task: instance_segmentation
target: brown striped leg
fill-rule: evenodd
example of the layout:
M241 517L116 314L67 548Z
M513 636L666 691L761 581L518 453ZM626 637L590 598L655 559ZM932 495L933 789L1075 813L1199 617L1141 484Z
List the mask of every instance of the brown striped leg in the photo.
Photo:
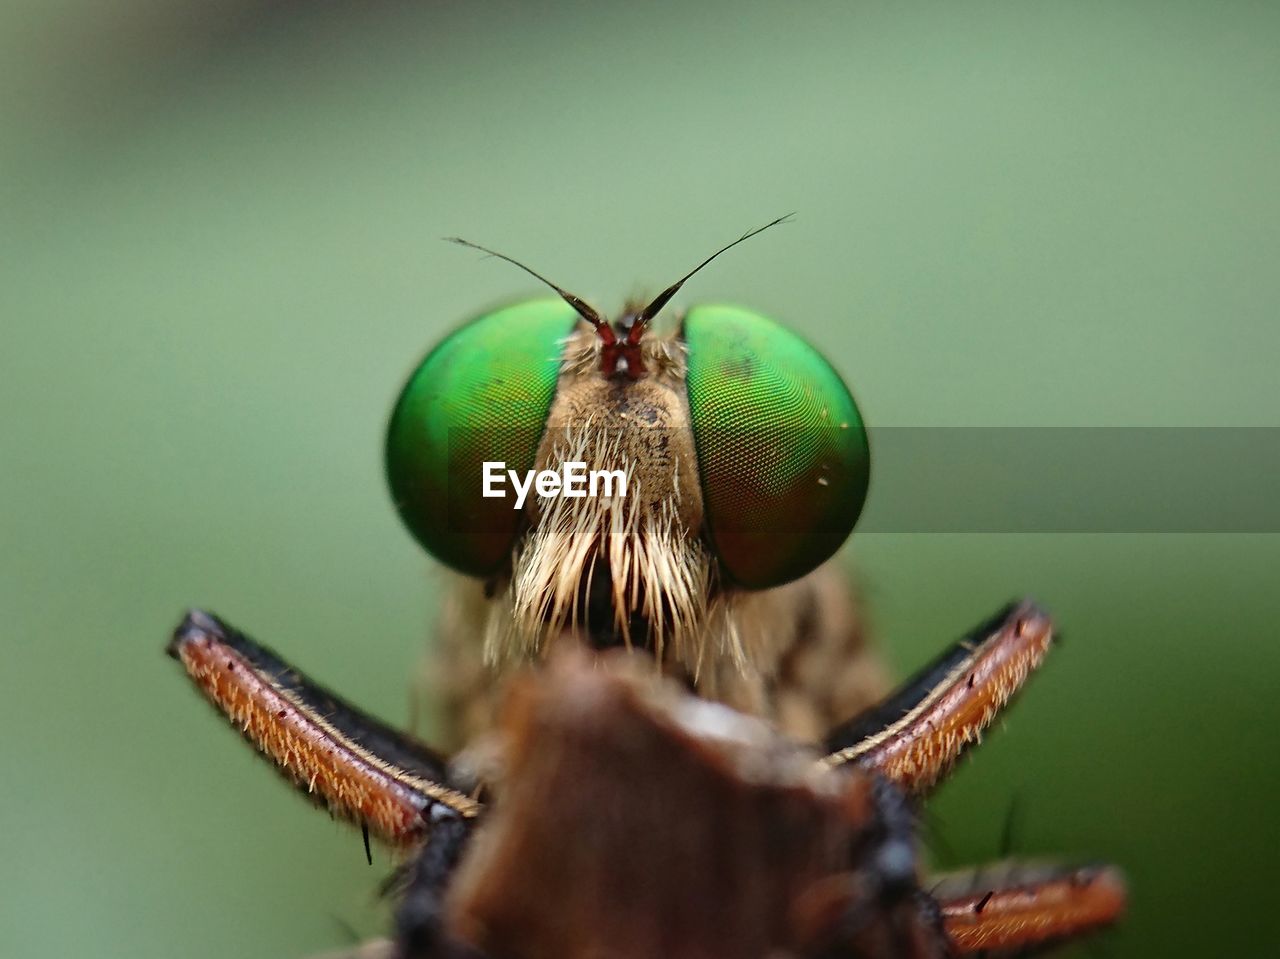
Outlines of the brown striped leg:
M974 744L1045 658L1054 630L1048 616L1028 601L1009 606L947 650L880 705L861 714L832 733L827 742L830 753L822 762L832 767L850 764L880 773L914 796L922 796L944 778L967 748ZM1125 909L1126 889L1118 870L1105 866L1071 868L1013 863L943 878L932 890L953 955L1025 955L1089 933L1116 920Z
M980 741L985 729L1014 696L1047 653L1054 631L1049 617L1029 601L1011 605L961 639L881 703L832 731L826 743L829 754L821 761L830 768L851 763L882 774L913 796L923 795L944 778L967 748Z
M1125 910L1126 886L1118 871L1109 866L1063 867L1014 863L941 878L932 891L939 903L943 925L955 956L979 954L1022 955L1060 944L1114 923Z
M284 776L318 804L394 846L405 847L421 842L432 829L432 822L446 817L473 823L482 808L476 800L449 785L444 761L434 752L358 710L289 666L269 649L259 645L210 614L192 610L177 628L166 651L180 662L200 691Z

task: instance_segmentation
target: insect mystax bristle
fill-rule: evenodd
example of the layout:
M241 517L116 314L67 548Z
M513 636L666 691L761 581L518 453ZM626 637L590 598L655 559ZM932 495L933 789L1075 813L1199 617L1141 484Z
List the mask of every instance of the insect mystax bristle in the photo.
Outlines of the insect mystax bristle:
M619 470L632 479L627 494L573 499L558 497L542 501L537 520L517 549L505 596L486 628L486 656L491 662L536 656L550 639L567 631L584 635L589 630L611 629L625 646L646 645L660 658L671 657L688 666L696 666L703 654L700 644L712 585L713 560L700 539L681 521L678 502L663 498L655 509L642 493L640 472L631 461L622 434L602 432L591 422L565 429L553 445L549 461L555 463L587 460L605 470ZM583 622L596 578L607 574L612 623ZM635 636L632 625L637 618L646 624L646 636Z

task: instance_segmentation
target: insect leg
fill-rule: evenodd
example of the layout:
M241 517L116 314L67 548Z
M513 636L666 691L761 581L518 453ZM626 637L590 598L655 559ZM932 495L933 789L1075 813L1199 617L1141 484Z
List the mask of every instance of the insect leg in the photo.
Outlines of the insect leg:
M1069 867L1007 863L1001 875L993 876L991 868L941 878L933 891L938 901L944 928L954 954L961 956L988 952L1023 955L1059 944L1116 922L1126 906L1126 888L1120 873L1112 867L1100 865Z
M460 820L474 821L481 809L480 803L449 784L443 759L429 749L367 715L298 672L273 653L208 613L191 611L176 629L166 651L180 662L197 687L284 776L318 804L394 846L403 846L421 842L442 809Z
M880 773L914 796L924 795L945 776L968 747L980 741L983 732L1009 702L1047 653L1054 632L1049 616L1028 601L1010 605L961 639L884 701L836 728L827 738L824 764L831 767L852 763Z
M833 959L850 955L910 957L914 959L938 959L950 953L937 901L920 889L916 848L916 813L910 800L902 790L882 776L874 773L870 779L871 813L853 858L862 866L849 876L851 897L836 930L836 942L818 954L821 959Z
M462 818L450 810L440 809L431 825L430 839L410 864L405 875L403 892L395 917L397 935L396 958L404 959L481 959L482 953L451 938L444 930L445 916L444 898L455 870L471 837L475 820Z

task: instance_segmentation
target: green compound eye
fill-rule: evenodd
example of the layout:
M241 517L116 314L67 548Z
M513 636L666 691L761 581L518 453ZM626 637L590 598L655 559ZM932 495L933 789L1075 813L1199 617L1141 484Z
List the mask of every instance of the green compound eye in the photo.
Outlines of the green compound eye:
M754 590L779 585L804 575L832 555L849 535L865 501L869 477L869 452L864 424L848 389L826 360L806 342L763 315L728 305L692 307L683 321L683 336L688 346L687 389L709 535L722 567L737 584Z
M510 554L523 515L506 498L483 498L483 462L504 460L506 468L524 472L532 468L557 385L563 342L579 319L573 308L560 299L538 299L520 303L479 316L453 332L432 350L410 377L393 411L387 435L386 470L392 496L403 522L419 542L439 560L464 573L481 577L492 573Z

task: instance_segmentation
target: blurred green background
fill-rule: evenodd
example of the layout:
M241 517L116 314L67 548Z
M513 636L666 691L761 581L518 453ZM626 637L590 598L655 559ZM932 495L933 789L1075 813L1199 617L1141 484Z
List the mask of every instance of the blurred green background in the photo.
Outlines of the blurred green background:
M776 315L821 344L851 383L873 425L1279 425L1280 7L1263 3L630 4L466 4L21 0L0 10L0 347L3 664L0 668L0 956L301 956L383 928L375 891L390 861L365 866L359 836L317 814L279 783L200 702L161 647L185 605L209 606L391 721L407 720L408 688L436 602L436 576L394 518L379 472L383 423L404 375L441 332L481 307L534 290L517 271L438 241L452 233L502 248L610 310L631 293L656 291L721 243L781 212L798 218L715 263L678 301L734 300ZM1132 916L1103 942L1107 956L1272 955L1276 844L1278 537L1256 535L883 535L855 536L852 554L891 663L904 673L1011 596L1034 593L1057 615L1067 639L994 739L930 806L941 862L990 859L1016 796L1016 853L1115 859L1132 879Z

